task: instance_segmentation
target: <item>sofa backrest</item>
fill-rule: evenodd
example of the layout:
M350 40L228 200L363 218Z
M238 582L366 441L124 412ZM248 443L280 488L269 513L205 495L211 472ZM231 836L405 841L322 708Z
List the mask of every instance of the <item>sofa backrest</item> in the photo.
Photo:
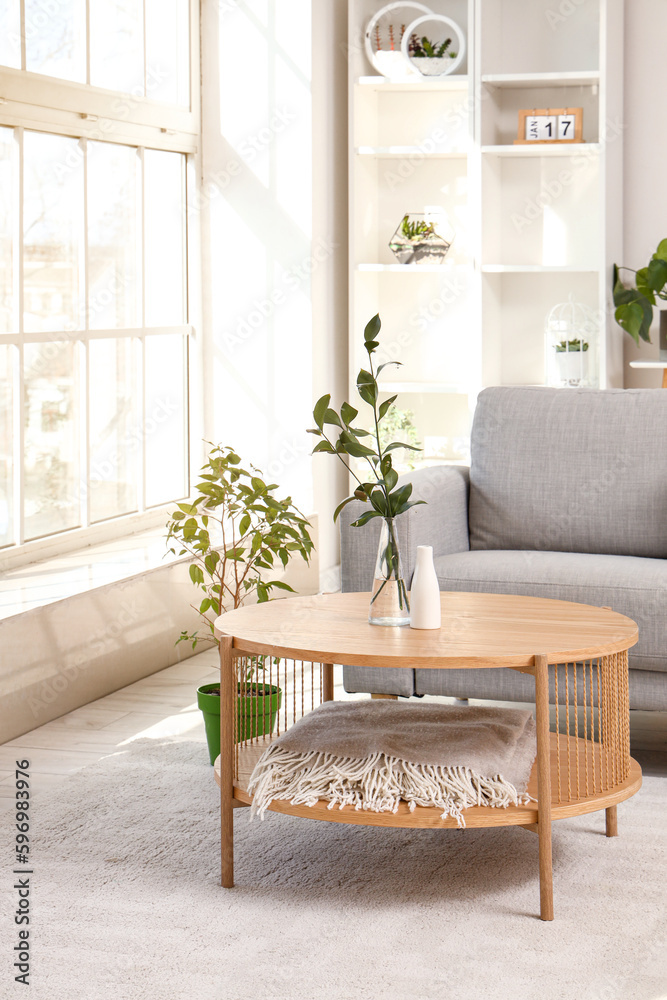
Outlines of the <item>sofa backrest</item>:
M469 521L471 549L530 549L658 557L667 558L667 389L620 390L554 389L543 387L493 387L480 392L472 430Z

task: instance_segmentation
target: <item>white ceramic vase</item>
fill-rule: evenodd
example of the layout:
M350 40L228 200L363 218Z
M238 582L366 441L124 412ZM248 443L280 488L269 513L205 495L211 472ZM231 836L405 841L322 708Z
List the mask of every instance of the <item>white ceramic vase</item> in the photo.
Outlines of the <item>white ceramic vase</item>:
M416 629L438 629L441 625L441 614L440 591L433 560L433 546L422 545L417 547L416 564L410 594L410 627Z

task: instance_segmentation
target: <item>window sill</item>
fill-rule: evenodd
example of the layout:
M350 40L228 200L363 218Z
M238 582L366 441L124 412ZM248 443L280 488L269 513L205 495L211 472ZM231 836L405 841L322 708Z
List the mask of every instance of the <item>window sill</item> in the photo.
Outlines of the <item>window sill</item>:
M172 563L187 560L188 557L176 557L167 551L165 530L162 526L53 557L5 572L0 577L0 620L104 586L146 573Z

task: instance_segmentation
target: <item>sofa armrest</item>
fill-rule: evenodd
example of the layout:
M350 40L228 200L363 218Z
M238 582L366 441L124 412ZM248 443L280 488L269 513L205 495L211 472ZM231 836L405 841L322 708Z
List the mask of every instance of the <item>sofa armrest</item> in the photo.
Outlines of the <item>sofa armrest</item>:
M417 545L432 544L435 557L469 550L468 514L469 471L466 467L444 465L419 470L400 477L400 483L413 483L412 499L425 499L426 504L415 506L396 520L405 578L409 587L413 575ZM365 503L354 501L346 506L340 514L342 592L367 591L371 589L381 525L381 518L375 518L359 529L350 525L369 507Z

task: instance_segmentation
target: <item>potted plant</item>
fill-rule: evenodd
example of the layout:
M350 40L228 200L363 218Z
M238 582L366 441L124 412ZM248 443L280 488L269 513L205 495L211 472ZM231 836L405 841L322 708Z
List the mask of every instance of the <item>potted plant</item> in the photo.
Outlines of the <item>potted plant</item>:
M447 228L446 218L442 212L435 216L431 213L406 213L391 239L389 246L400 264L422 263L427 264L439 264L443 262L451 246L452 237L448 232L449 240L442 231Z
M448 60L456 58L457 53L449 51L452 41L451 37L446 39L442 42L435 42L425 36L420 39L414 31L410 37L408 44L408 52L410 60L423 76L440 76L448 71Z
M299 555L307 562L313 549L308 522L288 497L280 499L276 496L277 484L266 483L258 469L251 465L248 470L242 467L240 457L229 447L214 445L208 456L191 502L178 503L167 525L169 550L176 555L189 555L194 559L188 571L193 584L204 593L203 600L193 607L201 617L204 633L183 631L177 642L190 641L194 650L200 641L218 642L214 632L214 621L220 615L249 601L266 602L275 590L294 592L291 586L279 579L267 579L275 567L284 568L292 556ZM237 704L237 732L239 740L271 732L280 706L281 692L277 687L265 684L266 659L260 656L246 659L249 668L240 680ZM203 711L211 764L219 754L220 742L219 722L220 698L219 684L206 684L197 691L199 708Z
M647 266L636 271L630 268L614 266L613 273L613 292L616 322L639 344L640 339L650 343L650 328L653 318L653 307L657 305L656 298L667 302L667 238L660 241ZM661 359L667 360L667 310L660 310L660 343ZM620 270L629 271L635 275L635 281L628 285L621 283Z
M577 386L586 383L587 371L585 352L589 350L588 342L578 338L567 340L562 340L555 344L556 363L560 380L565 386Z
M381 326L380 316L376 315L365 325L364 346L368 356L369 368L359 370L356 383L360 399L371 408L370 418L371 430L353 425L359 411L345 401L338 412L330 406L331 394L323 395L314 406L313 415L316 426L308 431L321 439L312 452L336 455L359 485L354 492L339 504L334 513L334 522L346 505L357 498L371 505L352 525L360 527L375 518L381 518L382 522L378 554L370 602L369 623L376 625L401 625L409 623L410 610L394 519L415 505L426 501L411 500L412 484L398 485L398 474L393 467L392 453L399 449L420 450L418 445L400 441L387 442L383 435L383 424L397 396L392 396L379 403L380 389L377 379L383 369L400 362L387 362L374 368L373 356L379 344L377 339ZM359 459L369 466L368 476L362 479L344 456L351 459Z

